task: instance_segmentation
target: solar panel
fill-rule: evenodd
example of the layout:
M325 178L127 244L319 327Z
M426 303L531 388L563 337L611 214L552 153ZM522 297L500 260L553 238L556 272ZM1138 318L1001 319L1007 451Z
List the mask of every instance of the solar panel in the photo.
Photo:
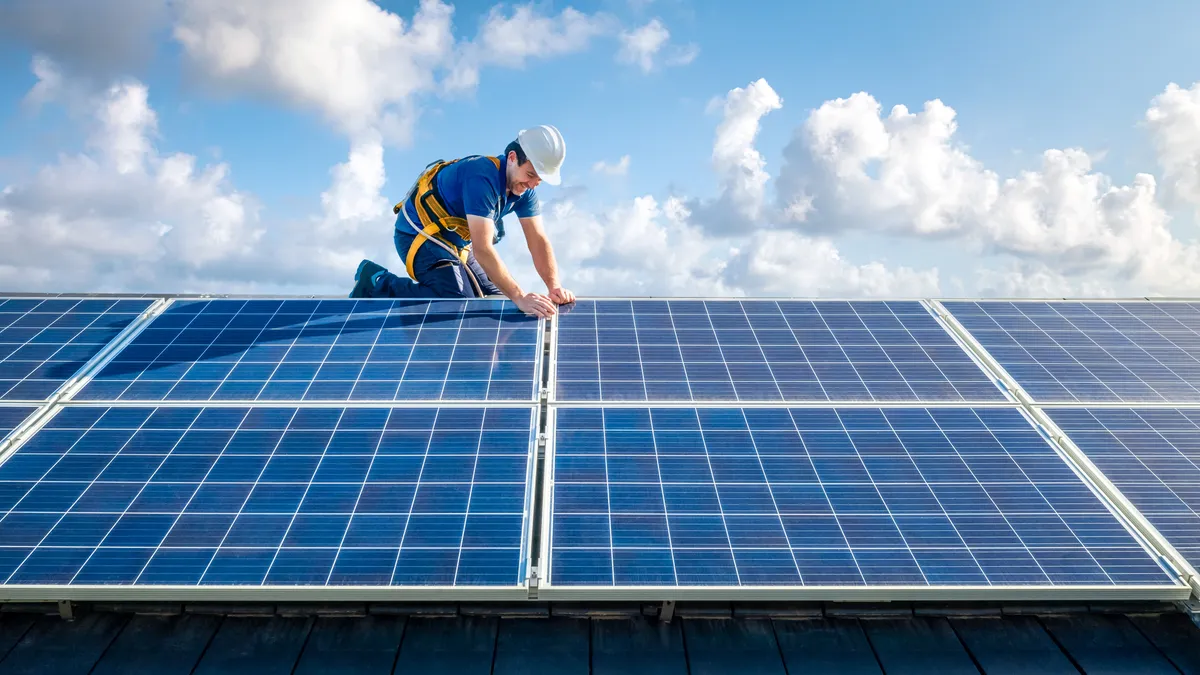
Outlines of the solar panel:
M9 594L18 586L210 587L351 586L520 589L526 578L532 407L139 407L71 406L62 410L0 465L0 582Z
M13 430L17 428L28 416L34 412L38 408L23 406L0 406L0 441L5 440Z
M1036 402L1200 402L1200 303L1178 302L1039 301L1035 302L958 301L942 303Z
M21 401L41 401L50 397L84 365L152 304L150 300L18 298L0 298L0 400Z
M845 587L1136 588L1179 588L1167 572L1016 408L703 408L565 407L557 409L548 486L551 519L541 567L550 569L546 588L580 589Z
M1200 410L1177 408L1134 409L1124 408L1048 408L1044 410L1053 421L1105 476L1193 567L1200 567Z
M541 353L541 320L522 314L510 301L292 300L219 299L175 302L144 329L76 396L74 400L161 401L448 401L453 400L534 401Z
M557 320L554 401L789 401L895 402L900 401L1005 401L1005 394L920 302L760 301L688 301L616 300L582 302Z

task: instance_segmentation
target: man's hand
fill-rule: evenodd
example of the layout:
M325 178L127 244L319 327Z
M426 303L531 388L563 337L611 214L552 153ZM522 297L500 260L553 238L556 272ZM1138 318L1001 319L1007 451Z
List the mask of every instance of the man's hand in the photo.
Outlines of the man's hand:
M571 291L561 287L557 287L550 290L549 294L549 298L558 304L567 304L575 302L575 296Z
M531 314L543 318L549 318L555 314L554 304L550 299L543 295L535 293L528 293L514 301L518 308L527 314Z

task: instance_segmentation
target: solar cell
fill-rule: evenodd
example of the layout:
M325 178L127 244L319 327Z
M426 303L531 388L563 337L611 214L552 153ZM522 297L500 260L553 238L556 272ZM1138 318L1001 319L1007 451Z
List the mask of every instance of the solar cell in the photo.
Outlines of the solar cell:
M152 303L148 300L125 299L29 298L8 297L0 300L0 400L21 401L41 401L50 397L86 363L116 337Z
M1108 479L1193 567L1200 567L1200 410L1181 408L1046 408L1045 412Z
M447 401L451 400L534 401L542 334L540 320L522 314L510 301L342 300L223 300L176 301L141 332L74 398L78 400L159 401Z
M548 496L551 500L547 588L852 587L1150 587L1176 586L1172 578L1016 408L703 408L563 407L556 411Z
M1004 401L1004 393L920 302L816 301L689 301L615 300L611 301L581 301L557 320L554 401L789 401L899 402L904 401Z
M1036 402L1200 402L1200 303L1182 302L1039 301L1002 302L996 301L959 301L942 303Z
M229 586L517 587L524 583L532 427L530 407L137 407L71 406L62 410L0 465L0 585L12 586Z

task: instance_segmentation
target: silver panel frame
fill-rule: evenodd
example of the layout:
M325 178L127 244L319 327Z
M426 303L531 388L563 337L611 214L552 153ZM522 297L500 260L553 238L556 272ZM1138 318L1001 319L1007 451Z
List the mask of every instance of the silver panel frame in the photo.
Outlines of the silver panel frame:
M523 574L523 578L514 584L502 585L264 585L138 585L0 584L0 602L111 601L115 602L152 601L356 601L460 601L527 600L530 593L530 573L533 564L532 533L537 516L533 509L539 444L538 438L539 407L533 403L497 405L485 402L471 404L427 406L458 408L518 408L530 410L530 418L522 527L517 575ZM380 404L369 406L341 403L330 405L286 405L262 406L246 401L223 401L221 407L195 401L171 401L172 405L114 404L105 400L47 405L47 413L37 416L20 438L14 439L0 450L0 466L17 452L24 443L61 411L70 408L146 407L184 408L235 407L351 408L370 407L389 409L405 407Z
M902 406L871 404L853 406L831 403L822 406L804 405L743 406L732 401L715 406L680 405L668 406L643 402L635 406L611 406L597 401L586 404L557 404L549 407L541 505L542 533L539 562L541 569L538 599L556 601L640 600L759 601L854 601L869 602L892 601L1024 601L1069 600L1081 601L1142 600L1182 601L1190 597L1193 591L1179 572L1179 568L1163 557L1112 503L1103 492L1065 456L1045 427L1024 407L1014 403L985 406L966 403L952 406L921 404ZM1112 515L1166 573L1175 577L1174 584L1110 585L981 585L806 586L780 585L738 586L554 586L552 572L552 543L556 415L559 408L599 408L604 407L688 408L723 407L733 408L752 407L785 408L793 407L860 408L1002 408L1018 411L1054 452L1101 501Z

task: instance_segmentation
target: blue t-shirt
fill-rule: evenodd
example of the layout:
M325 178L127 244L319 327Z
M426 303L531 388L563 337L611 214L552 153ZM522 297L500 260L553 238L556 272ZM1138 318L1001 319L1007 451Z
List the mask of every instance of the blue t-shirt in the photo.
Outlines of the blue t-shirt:
M437 176L437 186L449 215L461 218L472 215L488 218L495 222L498 230L504 216L514 212L518 218L532 217L541 213L539 200L534 189L527 189L519 198L514 198L507 190L504 157L500 158L499 166L488 156L468 156L443 168ZM443 227L439 234L448 241L460 247L467 245L470 241L453 230ZM411 201L404 205L414 224L420 227L420 222ZM402 232L411 229L401 215L397 225L403 224Z

